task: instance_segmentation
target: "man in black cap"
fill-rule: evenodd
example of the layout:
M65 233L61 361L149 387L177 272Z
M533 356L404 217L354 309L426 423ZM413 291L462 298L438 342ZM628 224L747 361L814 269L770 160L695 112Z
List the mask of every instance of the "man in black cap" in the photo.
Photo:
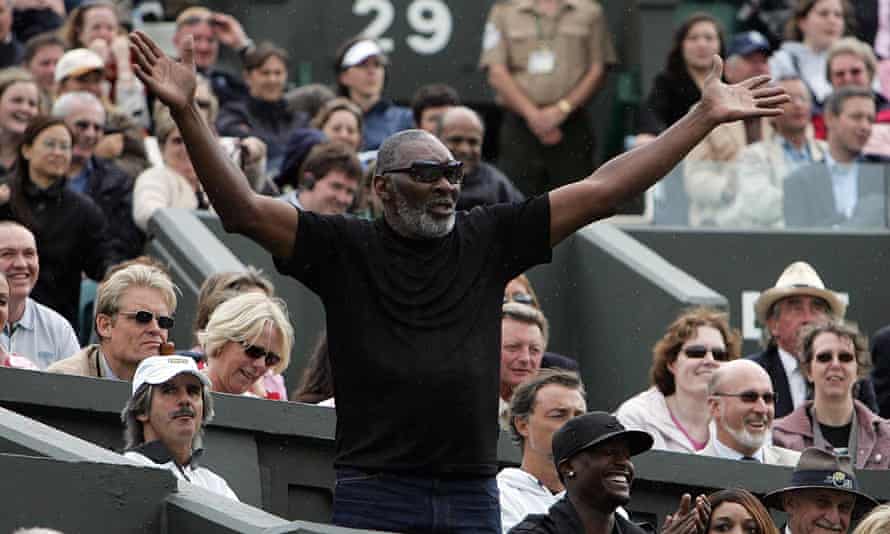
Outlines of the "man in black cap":
M641 534L646 531L615 513L616 509L630 502L630 489L634 476L634 466L630 458L652 448L653 438L646 431L628 430L612 415L604 412L592 412L567 421L554 435L552 442L553 458L559 477L566 489L566 496L551 507L547 515L534 514L527 517L511 530L511 534L540 533L556 533ZM703 508L706 502L700 499L696 508L689 510L689 497L684 497L685 507L681 504L681 513L677 514L676 523L697 522L703 529L708 514ZM675 531L666 524L666 531Z
M808 448L802 452L800 460L795 468L789 485L765 496L764 501L767 506L785 511L788 515L788 521L784 530L785 534L818 534L822 533L841 534L848 532L852 520L863 516L879 503L876 500L860 491L849 458L816 448Z

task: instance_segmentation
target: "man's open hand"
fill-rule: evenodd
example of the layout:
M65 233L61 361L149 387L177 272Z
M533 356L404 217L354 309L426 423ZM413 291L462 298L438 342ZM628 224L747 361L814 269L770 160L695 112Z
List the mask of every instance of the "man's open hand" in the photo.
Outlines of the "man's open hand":
M774 116L782 113L781 106L791 100L782 88L777 86L769 85L770 77L766 75L756 76L733 85L726 84L721 80L723 72L723 61L715 54L711 71L705 81L702 90L702 97L699 105L716 124L761 116Z
M130 48L133 58L133 66L134 72L150 91L174 112L187 109L193 103L196 85L196 79L194 59L194 44L191 36L187 37L183 45L181 61L176 61L168 56L146 35L139 30L130 34Z

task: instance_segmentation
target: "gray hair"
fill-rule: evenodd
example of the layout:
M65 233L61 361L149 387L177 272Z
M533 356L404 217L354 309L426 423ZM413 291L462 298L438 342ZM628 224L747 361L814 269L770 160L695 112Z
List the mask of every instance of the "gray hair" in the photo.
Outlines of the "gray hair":
M422 140L431 140L439 141L431 134L423 130L415 129L408 129L389 136L380 146L377 156L377 174L400 165L400 150L404 144L410 144Z
M577 390L582 397L586 397L585 387L577 372L560 369L541 369L534 377L518 385L513 394L509 408L509 421L512 438L520 447L524 447L525 438L519 433L515 423L516 420L528 420L534 410L537 394L543 387L553 384L559 385L568 389Z
M161 293L169 309L171 314L175 313L177 302L176 292L179 290L166 273L159 268L150 265L135 263L114 272L99 284L96 294L95 305L94 328L96 324L95 319L101 314L112 316L119 311L119 303L125 292L132 287L141 287L155 289Z
M146 415L150 413L154 387L150 384L144 383L135 392L125 405L121 413L121 420L124 425L124 450L134 449L145 442L143 422L137 418L141 415ZM213 400L210 389L202 385L203 410L201 427L194 437L192 443L192 451L202 448L203 440L203 431L207 424L212 421L214 414Z
M545 351L549 340L549 323L542 311L530 305L510 301L502 305L502 318L508 318L523 323L538 326L543 338L544 346Z
M102 103L94 94L84 91L77 91L64 94L57 98L52 108L51 116L64 119L74 112L78 106L92 106L101 111L103 118L103 122L106 114Z

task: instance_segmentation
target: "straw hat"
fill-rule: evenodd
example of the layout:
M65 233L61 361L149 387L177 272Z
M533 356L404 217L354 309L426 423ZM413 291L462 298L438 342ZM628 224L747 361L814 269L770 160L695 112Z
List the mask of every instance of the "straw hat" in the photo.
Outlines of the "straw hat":
M846 305L835 292L826 289L819 275L811 265L802 261L797 261L788 266L779 277L774 287L766 290L759 296L755 303L755 311L758 319L762 324L766 324L767 316L772 306L779 300L796 295L807 295L823 299L829 306L831 313L835 318L840 319L844 317L846 309Z

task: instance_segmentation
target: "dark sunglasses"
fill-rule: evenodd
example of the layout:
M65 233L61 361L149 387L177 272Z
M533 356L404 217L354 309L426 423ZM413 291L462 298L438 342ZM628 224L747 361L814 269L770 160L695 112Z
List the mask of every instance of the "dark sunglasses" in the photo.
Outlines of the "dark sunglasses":
M700 345L693 345L687 347L682 350L689 358L696 359L701 359L705 357L710 350L714 360L719 361L729 361L729 355L726 349L715 347L707 347Z
M526 293L517 292L512 294L505 294L503 301L504 303L511 302L515 302L528 305L533 305L534 303L532 296Z
M266 367L274 367L281 361L281 357L276 353L268 350L264 347L242 343L243 349L246 355L252 359L265 358Z
M821 363L830 363L832 360L834 355L830 352L827 351L818 353L814 356L815 360ZM855 355L849 352L843 351L845 352L839 352L837 355L839 362L844 363L852 363L855 359Z
M416 181L422 183L435 183L444 177L449 183L457 185L461 184L463 180L463 163L455 160L444 162L440 162L425 160L419 160L411 163L410 167L389 169L381 171L381 175L392 173L407 173Z
M174 318L168 316L156 315L150 311L142 310L132 312L119 312L120 315L133 319L138 323L145 325L150 323L154 319L156 319L159 327L166 330L172 329L174 325Z
M773 392L767 392L761 393L751 390L750 390L735 394L727 393L714 393L713 396L734 397L740 398L744 403L751 404L755 403L761 397L766 404L772 404L775 402L776 396Z

